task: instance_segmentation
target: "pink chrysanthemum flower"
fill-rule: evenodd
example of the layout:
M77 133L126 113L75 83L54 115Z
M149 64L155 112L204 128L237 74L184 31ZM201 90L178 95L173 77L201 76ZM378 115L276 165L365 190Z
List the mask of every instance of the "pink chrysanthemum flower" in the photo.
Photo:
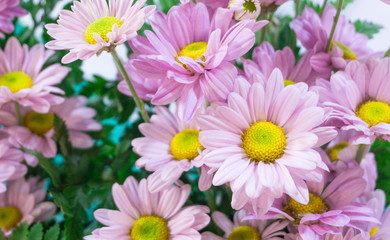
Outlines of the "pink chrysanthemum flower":
M252 19L256 20L259 16L261 11L260 1L258 0L230 0L228 6L229 9L233 9L234 11L234 18L236 21L240 21L246 19Z
M14 27L11 21L10 20L17 16L22 16L28 13L27 12L27 11L19 7L18 8L19 2L19 0L2 0L0 3L0 38L4 38L4 34L2 33L10 33L14 31Z
M134 152L142 157L136 161L137 168L145 167L146 170L155 172L148 178L149 188L151 192L159 191L177 181L184 172L189 170L195 166L199 168L202 164L201 160L203 147L200 143L198 138L200 130L196 117L191 122L185 122L176 115L172 114L166 107L156 107L157 114L152 116L151 123L143 123L138 126L144 137L134 139L132 142ZM178 106L178 112L179 112L182 106Z
M353 24L351 24L345 16L341 15L338 21L337 25L331 44L329 54L326 50L326 47L333 23L334 16L336 15L336 8L330 5L326 7L322 17L321 17L312 9L308 7L305 8L301 16L292 21L293 28L296 33L298 38L304 47L308 50L313 50L314 54L310 60L311 65L314 70L322 74L327 74L330 76L332 69L344 69L348 61L353 60L359 60L364 61L370 57L376 56L379 57L383 55L383 53L374 53L367 45L368 38L363 34L357 33Z
M305 180L319 182L322 177L321 170L327 168L317 151L313 149L320 146L329 141L337 134L333 128L319 126L326 120L327 110L317 106L318 97L315 93L299 88L294 85L284 87L284 80L280 71L275 68L265 86L255 82L251 87L247 81L240 81L240 93L230 93L227 106L221 105L215 108L215 115L201 115L199 120L202 131L199 136L200 142L209 152L203 156L203 162L212 169L217 169L213 181L214 186L229 183L233 193L232 207L239 210L251 199L255 211L260 215L264 214L272 204L275 198L280 198L284 192L303 204L310 200Z
M390 86L390 82L386 80L390 78L390 74L388 70L390 65L390 59L386 58L380 61L370 59L365 65L355 61L350 62L344 71L340 71L333 75L330 81L322 80L318 82L319 87L317 88L324 106L328 106L333 108L332 115L329 124L341 127L342 130L353 130L357 132L355 136L350 138L349 144L353 145L362 144L372 144L377 137L386 140L390 140L390 100L389 96Z
M107 226L94 230L91 235L83 238L87 240L110 240L115 239L126 240L149 239L160 240L187 239L200 240L201 238L199 231L209 223L210 219L207 214L209 211L208 207L199 205L183 207L191 191L191 187L188 184L181 187L173 186L169 186L163 190L152 194L148 186L148 180L142 179L139 184L134 177L128 177L124 184L125 185L113 184L112 193L114 201L119 210L100 209L95 211L94 215L97 220Z
M283 4L288 1L290 0L260 0L261 6L264 7L272 7L271 9L279 6Z
M285 233L283 230L287 225L289 221L278 221L271 223L270 221L262 220L247 220L243 221L242 218L247 214L245 210L241 210L235 213L233 222L224 214L220 212L216 211L212 213L212 219L218 227L220 227L224 232L224 236L220 237L210 232L206 232L202 234L202 240L244 240L259 240L257 239L266 240L282 240Z
M230 0L198 0L196 1L204 4L208 7L214 10L218 8L227 8L229 1ZM183 4L191 2L190 0L181 0L182 5Z
M155 80L164 79L151 101L153 104L162 105L168 104L176 100L185 105L185 111L181 112L183 120L188 121L193 117L196 111L204 103L205 99L210 102L225 101L228 94L232 91L234 81L237 75L237 69L231 62L244 54L251 48L255 41L255 32L265 25L267 21L244 20L231 26L233 12L227 9L218 8L212 17L203 3L188 3L171 8L167 15L159 12L153 15L150 22L155 33L149 31L145 31L146 38L139 36L133 39L130 44L137 57L131 61L138 73L147 80Z
M47 60L55 52L49 51L45 51L43 45L38 44L28 50L27 44L22 46L16 38L12 37L7 42L4 51L0 49L0 105L5 103L14 101L25 107L30 107L35 111L43 113L48 112L51 105L57 104L62 102L63 98L53 94L63 94L64 91L52 85L60 83L68 73L70 69L59 64L54 64L42 70L43 66Z
M328 233L333 234L341 234L340 228L345 227L350 227L359 230L363 235L365 227L368 223L380 223L375 217L373 210L365 204L354 202L363 193L366 183L363 177L363 171L360 167L344 171L325 187L326 182L308 184L310 192L310 199L307 205L302 204L288 197L279 199L275 201L274 205L267 214L266 217L277 218L283 217L290 220L292 225L289 232L298 231L303 240L323 239L324 234Z
M45 221L51 218L54 214L56 210L55 204L51 202L43 202L47 193L44 189L44 181L39 182L37 178L29 178L27 181L23 178L17 180L8 182L7 184L8 188L6 192L0 194L0 213L2 217L0 220L0 226L5 236L9 236L14 228L25 221L29 225L33 224L34 222Z
M22 164L23 158L23 154L21 150L13 147L4 140L0 141L0 193L6 191L6 184L4 184L5 181L14 180L23 177L27 172L27 167Z
M137 31L143 26L145 19L149 17L155 9L155 6L149 6L142 8L147 0L140 0L133 4L133 0L108 0L108 4L106 0L82 0L73 2L72 11L66 10L61 10L59 19L56 24L48 24L45 26L49 33L55 40L48 42L45 46L50 49L61 50L70 50L70 52L62 58L62 63L69 63L78 59L85 60L96 54L104 50L111 51L112 49L137 35Z
M97 131L101 129L101 125L92 119L97 112L93 109L85 106L86 98L82 96L77 96L65 100L64 103L52 107L48 113L38 113L27 108L21 108L22 125L18 125L18 123L13 105L4 105L0 115L8 116L6 122L0 120L0 123L7 127L3 130L10 135L9 142L15 146L22 146L28 149L36 151L43 154L47 158L53 158L57 152L57 146L53 138L55 133L54 128L54 114L58 115L65 123L68 133L69 140L73 148L83 149L91 147L94 144L92 138L83 132L90 131ZM28 153L25 160L32 165L36 165L37 159Z
M265 42L253 50L252 60L246 59L242 59L245 75L250 82L266 82L272 72L275 68L279 68L283 76L286 86L300 82L304 82L310 85L315 81L319 74L312 70L309 62L312 55L312 51L307 51L297 63L294 54L290 48L286 47L281 50L275 51L272 45L267 42Z

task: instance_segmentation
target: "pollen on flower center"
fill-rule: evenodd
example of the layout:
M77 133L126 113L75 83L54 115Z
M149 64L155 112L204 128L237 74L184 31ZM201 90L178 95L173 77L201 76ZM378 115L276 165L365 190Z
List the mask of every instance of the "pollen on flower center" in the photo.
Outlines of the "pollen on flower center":
M327 153L331 162L339 161L338 156L339 152L345 148L345 147L349 146L348 142L340 142L328 150Z
M0 227L1 227L8 230L13 228L21 221L22 217L22 215L19 209L15 207L9 206L7 207L0 208Z
M176 61L180 63L186 70L189 70L184 64L180 62L179 57L184 56L191 58L194 60L200 60L204 61L205 59L204 55L207 49L208 44L206 43L208 42L195 42L193 43L188 45L179 52L176 58Z
M273 162L284 154L284 150L286 145L286 138L283 129L276 125L271 122L261 121L253 124L246 130L242 136L242 147L249 158L257 163L260 161L267 163Z
M387 103L379 101L369 101L358 106L356 113L356 115L364 121L369 124L370 127L376 125L380 123L390 123L390 107Z
M119 29L121 27L122 23L118 18L114 17L103 17L91 23L87 28L84 35L87 43L92 44L96 44L97 42L94 37L93 34L94 33L98 34L105 42L108 42L109 40L107 36L108 33L112 31L113 24L117 24Z
M9 88L12 93L15 93L21 90L21 89L30 88L34 85L33 84L32 80L28 75L24 73L19 71L14 71L16 72L9 72L1 76L0 77L0 86L4 86Z
M132 240L167 240L169 237L169 230L167 221L160 217L156 216L141 216L140 218L135 221L130 231L130 236Z
M290 80L284 80L284 85L285 87L290 85L294 85L296 83Z
M257 10L255 5L254 1L250 0L245 0L244 4L243 2L244 11L249 11L251 13L255 12Z
M301 218L307 214L321 214L327 211L328 211L328 207L326 203L322 200L322 198L311 193L309 193L309 203L306 205L300 203L291 198L286 208L286 212L291 216L295 218L297 222L299 222Z
M373 227L372 229L371 227L370 233L370 237L373 237L379 230L379 228Z
M39 135L43 135L53 128L54 124L54 114L50 113L43 114L34 112L30 112L25 116L24 121L24 125L28 128L29 128L32 133Z
M186 129L176 134L173 138L170 145L171 149L171 153L174 157L175 159L180 161L181 160L186 159L191 160L198 156L199 155L198 148L201 150L204 150L204 147L200 144L199 139L199 130L191 129Z
M330 51L332 51L334 43L337 47L339 47L343 52L343 58L345 59L356 60L357 58L355 53L348 47L342 43L337 41L332 40L330 47Z
M255 228L248 226L240 226L236 228L229 234L228 240L261 240L261 237L259 232Z

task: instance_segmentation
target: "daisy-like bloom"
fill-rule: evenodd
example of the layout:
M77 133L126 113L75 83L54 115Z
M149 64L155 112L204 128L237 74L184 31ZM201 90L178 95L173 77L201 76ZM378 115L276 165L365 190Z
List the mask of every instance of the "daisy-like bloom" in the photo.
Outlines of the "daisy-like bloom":
M317 88L324 106L333 107L332 116L328 123L342 128L342 130L354 130L357 134L349 139L349 144L353 145L362 144L372 144L377 137L386 140L390 140L390 100L388 92L390 91L390 84L387 80L390 76L389 70L390 64L390 59L386 58L380 61L370 59L366 65L353 61L349 63L344 71L340 71L333 75L330 81L322 80L318 82L319 88Z
M314 70L322 74L327 74L330 76L332 69L344 69L347 63L351 60L357 60L364 61L370 57L378 56L379 57L383 55L383 53L374 53L367 45L368 38L363 34L356 32L354 25L350 23L346 17L341 15L338 21L331 44L329 53L326 48L326 47L333 23L334 15L335 17L337 11L335 7L330 5L326 7L322 17L321 17L312 9L308 7L305 8L301 16L292 21L292 26L297 35L297 37L305 48L308 50L313 50L314 54L310 60L311 65Z
M220 7L221 8L227 8L228 4L230 0L197 0L197 2L200 2L204 4L208 7L214 10ZM190 0L181 0L182 5L183 4L191 2Z
M0 106L5 103L10 102L17 102L23 106L32 108L34 111L42 113L48 112L51 105L60 104L64 98L53 94L64 94L63 90L53 86L60 83L70 71L70 68L64 67L59 64L54 64L42 70L43 66L47 60L54 52L44 50L44 46L40 44L35 45L29 51L27 45L21 46L19 42L15 37L11 37L7 42L4 51L0 49Z
M232 208L241 209L251 198L254 210L259 215L265 214L276 198L280 198L284 192L303 204L310 200L305 180L314 181L320 181L322 177L321 171L327 168L317 151L312 149L320 146L329 141L338 133L332 128L319 126L325 121L328 114L327 110L317 106L318 96L313 92L301 89L294 85L284 87L284 80L280 71L275 68L265 86L259 83L250 84L245 81L240 81L240 93L233 92L229 96L227 105L220 105L215 108L215 115L203 115L198 118L202 130L199 136L200 142L209 152L203 156L203 161L207 166L217 170L213 179L214 186L229 183L233 193Z
M27 167L22 164L23 158L23 152L19 149L12 147L5 139L0 141L0 193L6 191L6 184L3 182L16 179L23 177L27 172Z
M54 128L54 118L56 113L64 122L67 128L69 140L73 148L83 149L91 147L94 144L92 138L83 132L90 131L97 131L101 129L101 125L92 119L96 114L95 110L85 106L86 98L81 96L66 99L64 103L52 107L49 112L44 114L33 111L28 108L21 108L21 116L23 120L22 125L18 125L13 105L5 105L0 113L5 116L7 112L7 122L0 121L0 122L7 127L3 130L10 135L9 141L12 145L17 146L21 145L26 148L41 153L47 158L53 158L57 152L57 146L53 138L55 133ZM26 161L32 165L36 165L37 159L28 153Z
M261 10L260 4L259 0L230 0L228 6L229 9L234 9L234 18L236 21L240 21L246 19L252 19L256 20L260 14Z
M341 234L340 228L345 227L350 227L359 230L363 235L365 227L368 223L380 223L375 217L373 210L365 204L354 202L363 192L366 184L363 178L363 170L358 167L353 169L348 169L338 176L324 188L326 182L316 183L309 183L310 197L308 204L302 204L288 197L276 200L270 212L267 213L267 217L271 217L278 218L283 217L289 219L294 229L298 231L303 240L323 239L324 234L328 233L333 234Z
M130 44L137 57L131 62L141 76L149 80L155 80L164 79L151 101L155 105L166 105L178 99L178 102L185 105L185 110L181 113L183 120L189 121L206 100L210 102L225 101L228 94L232 91L234 82L237 75L237 69L231 62L244 54L251 48L255 41L254 33L267 23L267 21L244 20L231 26L233 11L226 9L218 8L212 17L204 4L187 3L171 8L167 15L158 12L149 20L155 33L149 31L145 31L146 38L139 36L133 39Z
M183 172L187 171L194 167L200 167L202 164L201 160L202 156L201 152L204 148L199 141L199 135L200 129L198 125L196 116L191 122L185 122L176 115L171 113L167 108L156 106L156 115L151 116L151 123L143 123L139 125L139 129L144 137L134 139L132 142L134 152L142 157L136 161L137 168L145 167L146 170L155 172L148 178L149 189L153 192L159 191L175 182L179 179ZM182 107L179 105L177 111L181 111Z
M207 214L209 211L208 207L199 205L183 207L191 191L191 187L188 184L181 187L173 186L169 186L163 190L152 194L148 186L148 179L142 179L139 184L134 177L131 176L126 179L124 185L114 184L112 189L112 193L114 201L119 210L98 209L94 212L94 216L98 221L107 226L94 230L91 235L84 238L86 240L110 240L114 239L127 240L162 240L187 239L200 240L201 238L199 231L209 223L210 219Z
M14 228L25 221L29 225L39 221L45 221L51 218L54 214L56 210L55 204L51 202L45 202L43 201L46 195L46 191L44 189L44 181L39 182L37 178L31 178L26 181L23 177L14 181L7 182L7 191L0 194L0 215L2 216L0 219L0 226L5 236L9 236Z
M155 9L155 6L149 6L142 8L147 0L140 0L133 4L133 0L109 0L107 5L107 0L82 0L73 2L72 11L66 10L61 10L57 24L48 24L45 26L49 33L55 40L48 42L45 46L50 49L61 50L70 50L70 52L62 58L62 63L69 63L78 59L85 60L96 54L98 54L103 51L112 51L115 47L136 36L139 29L143 26L145 19L149 17Z
M289 221L277 221L273 223L269 221L263 220L247 220L243 221L242 218L247 214L245 210L240 210L235 213L233 220L233 222L224 214L220 212L216 211L212 213L212 219L218 227L220 227L224 232L224 236L220 237L210 232L206 232L202 234L202 240L244 240L282 240L285 233L283 230L287 225Z
M4 34L2 33L10 33L14 31L14 27L11 21L10 20L17 16L22 16L27 14L27 11L19 7L18 8L19 2L19 0L2 0L0 3L0 38L4 38Z
M285 81L286 86L300 82L304 82L310 85L315 82L316 78L321 76L311 69L310 64L310 59L312 55L312 51L307 51L297 63L294 54L290 48L286 47L281 50L275 51L272 45L267 42L263 42L259 47L254 48L252 56L252 60L246 59L242 59L245 75L250 82L266 82L273 70L277 68L281 71Z

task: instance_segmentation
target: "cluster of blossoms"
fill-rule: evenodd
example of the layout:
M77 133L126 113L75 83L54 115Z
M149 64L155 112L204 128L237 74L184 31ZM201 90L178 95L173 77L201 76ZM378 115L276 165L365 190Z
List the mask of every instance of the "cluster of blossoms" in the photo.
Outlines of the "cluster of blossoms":
M115 183L112 188L112 198L118 210L98 209L93 215L103 226L84 238L90 240L193 240L276 240L280 239L325 240L390 240L390 210L385 210L385 193L376 188L377 168L375 156L370 149L375 140L390 141L390 58L382 58L384 53L371 50L367 45L368 38L357 30L334 6L324 6L320 14L307 6L292 22L292 28L305 51L298 60L289 46L277 51L270 43L255 38L257 33L267 29L268 20L258 20L264 14L270 16L285 0L216 0L182 1L167 12L155 11L155 6L144 6L146 0L82 0L74 2L70 10L61 10L58 22L46 25L47 33L55 39L44 45L49 49L70 51L62 60L64 64L89 58L104 51L112 53L124 78L118 85L118 90L138 101L145 100L156 106L150 119L139 125L139 130L143 136L132 140L132 150L141 157L135 161L136 168L145 168L151 175L139 180L130 175L122 185ZM69 141L73 148L89 148L95 143L86 132L101 130L101 125L93 119L97 111L86 106L87 98L80 96L65 98L63 90L55 86L65 79L70 69L60 64L43 67L54 52L40 44L29 49L12 36L0 52L0 126L0 226L7 237L20 222L32 223L49 219L56 211L55 205L45 200L44 183L33 177L26 179L27 167L37 167L37 153L51 159L57 155L57 142L61 138L56 131L57 119L65 124ZM206 192L218 187L231 193L230 205L235 211L233 219L211 206L187 204L193 187ZM5 0L5 15L0 2L0 31L10 33L9 19L25 12L16 7L17 1ZM132 51L129 60L123 63L118 60L115 48L127 41ZM198 187L183 183L181 177L194 169L198 170ZM202 231L212 220L223 232ZM146 21L151 26L142 35L136 35ZM210 203L214 196L208 193Z

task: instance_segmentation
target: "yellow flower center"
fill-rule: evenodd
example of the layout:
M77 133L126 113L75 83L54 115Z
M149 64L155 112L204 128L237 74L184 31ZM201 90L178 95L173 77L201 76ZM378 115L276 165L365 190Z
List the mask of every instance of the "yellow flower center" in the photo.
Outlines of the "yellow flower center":
M339 152L349 145L348 142L340 142L328 150L327 153L331 162L339 161L338 156Z
M174 157L175 159L180 161L181 160L186 159L191 160L198 156L199 155L198 148L201 150L204 150L204 147L200 144L199 137L199 130L191 129L186 129L176 134L173 138L170 145L171 149L171 153Z
M343 58L345 59L356 60L357 58L355 53L348 47L342 43L337 41L332 41L330 47L330 51L332 51L334 43L337 47L339 47L343 52Z
M229 234L228 240L260 240L261 238L260 233L255 228L248 226L240 226L236 228Z
M9 206L10 207L6 207L0 208L0 227L1 227L7 230L14 228L21 220L23 216L22 215L22 214L18 208Z
M242 137L242 147L249 158L257 163L260 161L267 163L272 162L279 158L283 155L286 144L286 138L283 129L276 125L271 122L264 121L260 122L257 122L251 125L244 133Z
M364 121L369 124L370 127L378 124L383 122L384 123L390 123L390 107L387 103L379 101L369 101L358 106L356 113L356 115Z
M114 17L103 17L91 23L87 28L84 35L87 43L92 44L96 44L97 42L94 37L93 34L94 33L98 34L105 42L108 42L109 40L107 36L108 33L112 31L113 24L117 24L119 29L121 27L122 23L118 18Z
M0 86L4 86L9 88L12 93L15 93L21 90L21 89L30 88L34 85L33 84L32 80L29 76L24 73L19 71L14 71L16 72L9 72L5 74L0 77Z
M306 205L300 203L291 198L285 210L290 216L294 217L296 225L298 223L299 223L300 219L307 214L321 214L327 211L328 211L328 207L326 203L321 199L322 198L311 193L309 193L309 203Z
M179 57L184 56L191 58L194 60L200 60L204 61L205 59L204 55L207 49L207 42L196 42L188 45L179 52L176 58L176 61L180 63L185 69L189 71L189 70L184 64L180 62Z
M290 85L294 85L296 83L290 80L284 80L284 85L285 87Z
M25 116L24 121L24 125L28 128L29 128L32 133L39 135L43 135L53 128L54 124L54 114L50 113L43 114L34 112L30 112Z
M379 230L379 228L373 227L370 231L370 237L373 237Z
M133 226L130 231L130 236L132 240L168 240L169 236L169 230L168 226L167 221L160 217L156 216L142 216L134 222Z

